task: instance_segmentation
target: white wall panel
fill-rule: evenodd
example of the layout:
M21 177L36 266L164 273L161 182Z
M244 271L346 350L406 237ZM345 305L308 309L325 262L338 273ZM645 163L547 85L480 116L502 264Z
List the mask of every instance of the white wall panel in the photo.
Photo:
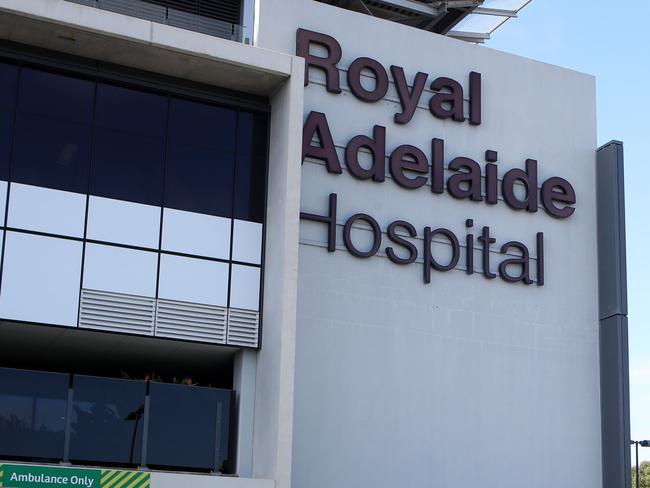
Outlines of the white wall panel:
M256 264L261 264L262 237L263 225L259 223L239 220L234 221L233 237L232 260L237 261L246 262Z
M227 306L228 282L228 264L224 263L184 257L162 254L161 257L159 287L159 298L222 306Z
M5 181L0 181L0 221L1 225L4 225L5 221L6 200L8 187L8 183Z
M259 307L260 275L260 268L240 265L232 265L231 278L231 284L230 307L257 311Z
M160 228L160 207L93 196L90 196L89 200L87 238L97 240L158 249Z
M12 183L10 189L8 220L8 226L23 229L75 237L83 237L84 230L86 203L86 195L16 183Z
M371 57L388 69L392 65L403 67L410 87L417 72L428 74L428 83L440 75L455 78L467 90L469 72L482 72L482 124L478 126L434 118L427 108L430 95L424 94L410 123L402 125L393 121L401 106L389 99L366 104L346 90L336 96L314 81L305 88L304 117L312 111L325 113L335 143L344 147L355 135L371 136L374 124L386 127L386 154L405 143L419 147L431 160L431 138L445 139L445 167L453 157L468 156L484 167L486 149L498 151L499 178L510 168L522 168L527 157L538 160L539 181L555 175L568 179L575 188L578 202L576 214L563 222L544 213L516 212L502 202L493 206L432 193L430 187L407 191L387 174L385 183L357 180L345 167L340 175L328 173L323 164L304 163L300 183L302 211L326 215L328 194L337 193L339 224L358 212L369 213L384 230L394 219L408 220L422 237L424 226L450 228L464 241L466 219L473 219L477 233L487 225L499 244L514 239L533 247L536 232L544 232L546 251L546 285L512 284L459 270L432 274L431 284L423 284L421 265L398 266L379 256L359 260L343 248L329 254L323 246L327 239L327 225L301 220L293 427L292 486L319 488L335 486L429 486L448 487L458 485L458 472L463 472L465 485L516 488L524 478L527 488L555 486L601 486L601 459L594 175L596 138L594 83L591 78L579 74L309 0L265 0L260 6L260 46L294 52L297 27L331 35L341 44L343 55L338 65L344 71L357 57ZM309 79L324 80L324 71L310 68ZM271 273L267 271L265 291L272 288ZM264 336L265 351L275 334ZM437 54L427 57L415 44ZM501 259L499 255L491 257L493 269ZM383 233L382 249L391 243Z
M0 299L0 316L5 319L10 319L76 327L77 321L82 253L82 242L11 232L7 232Z
M97 244L87 244L86 248L84 265L83 288L88 289L151 297L155 297L157 270L157 253Z
M224 259L230 259L230 245L231 219L165 208L163 214L162 249L164 250Z

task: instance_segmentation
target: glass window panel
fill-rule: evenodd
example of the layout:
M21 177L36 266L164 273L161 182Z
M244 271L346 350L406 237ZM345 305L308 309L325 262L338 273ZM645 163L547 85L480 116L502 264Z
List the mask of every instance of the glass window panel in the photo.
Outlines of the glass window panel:
M516 11L519 10L529 2L528 0L486 0L481 6L486 8L490 8L506 10L512 10Z
M64 374L26 371L0 368L0 383L2 387L0 394L0 458L13 458L59 460L63 458L69 376Z
M234 218L262 223L264 219L264 214L266 194L266 176L267 116L262 114L256 114L241 112L239 119L238 148L236 169Z
M9 164L11 149L11 145L13 134L13 128L14 114L13 110L8 110L0 107L0 180L8 181L9 177Z
M147 449L147 465L154 467L168 467L211 471L219 468L228 459L228 432L231 396L230 391L192 386L157 383L150 383L150 401Z
M172 99L170 103L169 126L165 175L164 203L166 207L218 216L231 217L232 207L237 115L236 111L200 103L177 99Z
M17 86L17 80L18 68L10 64L0 63L0 179L7 181L9 177L9 164L11 147L11 143L13 136L13 128L14 110Z
M102 464L125 465L138 465L141 459L146 383L142 381L136 381L75 375L73 386L74 395L71 422L70 457L72 461Z
M63 190L83 193L87 192L88 162L91 134L91 123L95 83L66 76L24 68L21 73L18 105L16 119L13 162L11 170L12 181Z
M484 34L490 34L505 21L507 20L507 17L489 15L471 14L466 17L454 27L453 31L472 32Z
M15 104L17 84L17 77L18 69L15 65L4 63L0 63L0 108L5 109L13 110Z
M160 205L162 193L162 178L167 110L167 99L163 96L99 83L97 90L95 133L93 145L93 161L91 167L90 193L99 196L153 205Z

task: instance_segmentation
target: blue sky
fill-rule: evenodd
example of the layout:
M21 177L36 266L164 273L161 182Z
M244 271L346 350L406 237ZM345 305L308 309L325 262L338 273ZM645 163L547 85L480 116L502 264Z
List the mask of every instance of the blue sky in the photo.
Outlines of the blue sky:
M644 200L649 194L650 168L647 146L650 141L650 52L647 36L647 22L650 17L650 2L643 0L633 0L620 6L610 0L534 0L521 11L518 18L510 20L494 33L486 46L596 75L597 83L598 132L599 146L613 139L623 140L625 153L625 174L630 361L631 403L631 439L650 439L650 299L646 277L650 272L650 254L645 249L650 233L648 222L650 204ZM650 460L650 448L640 448L640 459Z

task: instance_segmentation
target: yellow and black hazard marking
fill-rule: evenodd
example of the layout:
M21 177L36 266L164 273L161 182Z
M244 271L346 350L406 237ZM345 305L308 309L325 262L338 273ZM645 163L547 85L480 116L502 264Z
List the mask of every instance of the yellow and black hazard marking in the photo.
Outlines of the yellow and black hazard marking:
M101 488L149 488L150 484L150 473L146 473L137 471L105 470L101 470Z
M0 464L0 487L3 487L4 473L4 464Z

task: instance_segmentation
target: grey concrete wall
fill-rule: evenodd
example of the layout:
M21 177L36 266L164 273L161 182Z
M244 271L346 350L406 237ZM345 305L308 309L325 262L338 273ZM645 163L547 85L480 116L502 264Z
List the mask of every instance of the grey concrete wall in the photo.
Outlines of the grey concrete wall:
M305 94L304 118L311 110L326 113L343 167L343 175L329 174L321 161L307 159L302 168L301 211L325 216L329 193L338 193L338 240L335 253L326 252L326 225L303 220L300 227L300 246L293 463L293 487L452 487L461 482L470 486L527 487L574 486L593 488L601 484L597 239L596 235L595 84L592 77L409 28L312 1L262 1L258 42L264 47L294 52L297 27L333 35L343 47L340 95L325 92L323 71L313 70ZM576 214L560 221L543 212L515 212L502 201L494 206L432 194L429 187L406 191L388 176L383 183L355 179L345 167L344 147L354 135L371 135L374 124L387 127L387 155L399 144L413 144L430 157L431 138L445 139L445 162L456 156L468 156L483 166L485 149L499 151L499 174L524 164L526 158L538 159L540 180L559 175L573 183L577 195ZM546 251L545 286L511 284L481 277L478 248L475 257L477 274L466 276L463 256L457 270L433 274L430 285L423 284L421 261L403 267L391 263L382 251L370 259L353 258L340 239L344 222L357 211L372 214L383 230L395 218L411 221L421 237L412 241L421 251L423 226L446 227L464 240L466 218L473 218L475 231L488 224L500 244L514 238L534 248L536 232L544 232ZM428 111L428 92L408 125L396 125L392 117L400 109L392 83L387 96L375 103L360 102L347 88L346 71L355 57L372 57L388 68L391 64L404 67L410 85L417 71L457 79L466 89L470 70L483 74L483 123L479 126L435 119ZM360 227L353 232L356 244L366 250L370 235ZM443 255L449 251L443 242L432 247ZM381 249L390 244L384 232Z

